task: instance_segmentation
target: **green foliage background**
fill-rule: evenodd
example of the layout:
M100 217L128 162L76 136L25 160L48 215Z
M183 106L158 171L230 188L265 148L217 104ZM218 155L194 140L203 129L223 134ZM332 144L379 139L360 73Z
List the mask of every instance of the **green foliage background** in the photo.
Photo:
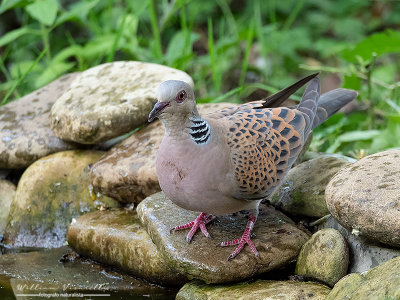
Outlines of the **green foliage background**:
M342 86L358 90L360 94L357 103L348 115L336 114L315 132L312 149L316 151L339 152L356 157L394 147L400 147L400 1L326 0L250 0L246 1L232 0L138 0L122 1L100 0L3 0L0 5L0 97L1 105L18 98L48 83L66 73L84 70L102 63L120 60L136 60L163 64L186 71L193 77L199 102L222 101L240 102L260 98L292 83L296 80L315 71L320 71L325 83L340 76Z

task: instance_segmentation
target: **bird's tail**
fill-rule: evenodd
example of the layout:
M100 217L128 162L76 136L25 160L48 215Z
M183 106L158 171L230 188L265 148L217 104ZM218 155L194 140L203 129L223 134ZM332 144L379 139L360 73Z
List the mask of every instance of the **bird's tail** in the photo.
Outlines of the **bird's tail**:
M328 92L321 95L319 100L317 109L316 114L313 121L312 130L318 126L329 118L341 108L351 101L357 97L358 92L350 89L339 88Z
M302 112L305 120L305 124L303 134L305 140L308 135L314 127L313 126L315 118L317 115L318 107L320 96L320 84L318 78L313 78L307 86L303 95L301 101L297 106L296 109Z

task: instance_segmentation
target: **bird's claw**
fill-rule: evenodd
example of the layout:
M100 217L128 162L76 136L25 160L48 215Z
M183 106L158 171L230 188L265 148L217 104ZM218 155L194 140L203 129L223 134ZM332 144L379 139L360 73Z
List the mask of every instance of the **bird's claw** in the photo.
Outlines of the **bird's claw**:
M174 231L190 228L191 228L186 238L186 243L190 243L194 235L197 231L200 227L200 229L204 236L208 238L212 238L210 234L208 232L205 225L212 221L215 217L215 216L205 213L201 213L195 220L186 224L175 227L170 230L170 234Z

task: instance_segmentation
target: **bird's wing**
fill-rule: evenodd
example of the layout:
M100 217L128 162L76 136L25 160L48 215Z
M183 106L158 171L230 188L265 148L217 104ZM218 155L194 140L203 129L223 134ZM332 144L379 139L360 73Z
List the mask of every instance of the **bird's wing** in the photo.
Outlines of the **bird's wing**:
M306 122L302 112L296 109L284 108L274 108L266 109L254 108L246 111L242 111L224 118L227 134L227 142L230 149L231 162L237 187L233 197L241 199L259 199L267 197L280 184L280 180L285 176L288 170L295 160L303 145Z
M319 95L319 79L314 79L306 88L300 104L295 108L264 108L247 106L238 109L235 113L222 118L221 122L224 126L227 137L227 143L230 148L230 155L232 167L236 183L236 187L233 197L241 199L258 199L268 197L281 182L298 156L307 137L311 130L316 112Z

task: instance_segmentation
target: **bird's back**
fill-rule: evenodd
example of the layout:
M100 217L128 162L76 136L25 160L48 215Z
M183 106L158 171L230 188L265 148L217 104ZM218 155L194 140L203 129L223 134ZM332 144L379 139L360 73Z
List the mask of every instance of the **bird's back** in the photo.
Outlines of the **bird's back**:
M218 119L221 127L227 137L226 141L230 150L231 170L234 180L232 196L238 199L256 200L268 197L280 184L299 154L310 132L344 105L356 97L357 93L353 91L344 89L336 90L321 96L321 105L319 105L320 91L319 80L315 77L307 87L300 104L293 108L282 107L278 108L265 108L263 101L256 101L220 111L204 116L209 119Z

